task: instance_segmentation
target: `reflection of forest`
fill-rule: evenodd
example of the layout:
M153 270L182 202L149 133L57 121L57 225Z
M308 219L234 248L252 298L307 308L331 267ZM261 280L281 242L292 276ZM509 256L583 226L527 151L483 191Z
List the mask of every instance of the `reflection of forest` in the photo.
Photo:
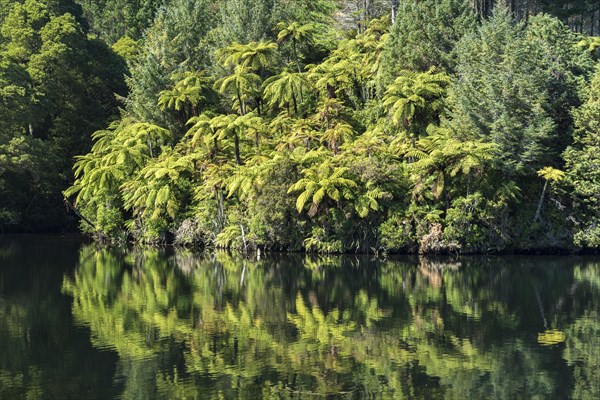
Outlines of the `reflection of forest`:
M63 277L63 272L73 268L76 263L80 241L76 239L62 238L47 239L31 235L25 240L0 237L0 399L53 399L78 398L83 394L94 393L96 398L111 398L117 395L110 377L115 361L114 354L97 352L90 346L87 332L72 328L71 300L59 292ZM108 380L105 374L97 374L99 368L109 373Z
M529 264L516 259L507 264L481 259L452 263L409 260L380 262L350 258L307 259L288 257L251 261L222 254L199 257L184 252L168 257L155 250L125 256L88 247L81 252L81 262L73 277L64 279L63 289L74 297L73 312L76 320L91 327L95 346L116 348L120 357L119 372L125 380L125 398L150 398L154 392L168 398L256 398L273 394L274 398L301 397L319 393L355 398L362 395L421 398L437 397L454 398L598 398L600 383L598 372L600 325L597 314L600 285L600 264L583 263L572 268L562 262ZM537 333L551 329L566 333L566 342L544 347L536 341Z

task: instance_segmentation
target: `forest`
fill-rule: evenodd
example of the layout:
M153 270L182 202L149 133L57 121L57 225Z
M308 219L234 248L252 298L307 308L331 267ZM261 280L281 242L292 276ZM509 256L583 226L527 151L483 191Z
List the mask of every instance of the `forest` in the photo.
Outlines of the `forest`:
M600 249L600 3L592 0L211 0L0 0L0 232L62 231L78 229L100 241L114 243L172 244L230 249L347 253L463 253L593 251Z

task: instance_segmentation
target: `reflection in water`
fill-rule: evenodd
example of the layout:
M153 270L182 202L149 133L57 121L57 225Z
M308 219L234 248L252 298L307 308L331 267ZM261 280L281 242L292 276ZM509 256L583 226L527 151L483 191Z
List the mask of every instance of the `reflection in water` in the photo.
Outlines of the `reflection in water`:
M89 342L89 333L74 327L72 323L70 299L62 295L60 289L64 273L71 271L78 261L78 252L81 242L76 238L49 238L37 236L27 236L23 238L9 238L0 236L0 399L76 399L85 396L91 398L111 398L118 395L120 388L112 383L116 358L114 354L95 352Z
M572 399L600 399L600 262L583 266L579 265L574 268L574 282L569 291L581 301L575 303L574 311L572 317L574 321L570 323L566 329L566 347L564 351L564 358L573 368L573 378L575 382L575 387L572 393Z
M345 398L504 398L600 398L600 300L600 262L589 259L567 258L472 258L455 261L430 261L408 258L380 261L367 258L335 257L273 256L254 261L222 253L198 255L185 251L166 252L155 250L124 252L83 246L75 271L63 270L62 291L45 300L50 314L36 316L50 320L52 340L63 341L62 332L52 332L54 321L70 327L70 331L87 332L94 349L80 345L78 351L99 359L102 355L117 354L117 360L84 379L108 383L111 390L93 387L90 398L168 399ZM53 391L46 367L18 353L38 340L30 329L37 323L30 314L35 305L24 300L33 291L9 290L7 271L0 269L0 337L16 351L0 355L0 398L31 393L32 398L61 397L57 388ZM69 317L51 315L54 302L71 300ZM74 377L80 371L68 370Z

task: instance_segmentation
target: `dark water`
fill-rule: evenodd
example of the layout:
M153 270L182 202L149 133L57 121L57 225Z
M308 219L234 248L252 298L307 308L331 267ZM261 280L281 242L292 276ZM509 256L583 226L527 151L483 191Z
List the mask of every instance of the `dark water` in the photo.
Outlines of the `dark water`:
M409 257L383 261L364 257L267 256L259 260L246 260L223 253L199 255L184 251L141 250L130 252L101 250L72 238L24 237L0 237L0 399L113 399L261 399L373 398L524 399L600 399L600 258L567 257L495 257L429 261Z

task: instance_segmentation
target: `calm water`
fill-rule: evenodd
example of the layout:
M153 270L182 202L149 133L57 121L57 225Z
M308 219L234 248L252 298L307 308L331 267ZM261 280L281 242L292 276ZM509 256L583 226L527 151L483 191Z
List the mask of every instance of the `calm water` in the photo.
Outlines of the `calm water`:
M507 258L496 257L430 261L407 257L383 261L365 257L268 256L258 260L245 260L223 253L199 255L184 251L139 250L131 252L113 251L82 244L77 239L28 236L18 238L0 237L0 399L122 398L127 399L301 399L331 398L566 399L600 399L600 259L567 257Z

